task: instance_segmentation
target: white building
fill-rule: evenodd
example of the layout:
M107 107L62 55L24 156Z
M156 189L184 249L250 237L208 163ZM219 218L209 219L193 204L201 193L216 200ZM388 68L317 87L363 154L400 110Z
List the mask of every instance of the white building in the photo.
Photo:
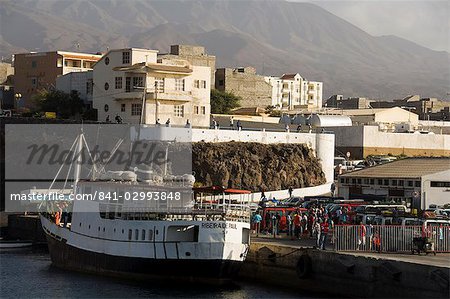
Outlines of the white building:
M118 114L125 123L136 123L155 124L158 119L163 125L169 118L171 125L185 126L188 120L193 126L208 127L210 115L210 99L211 71L209 67L192 65L186 60L170 58L157 58L157 50L129 48L111 50L94 66L93 75L93 107L98 110L98 119L103 122L108 116L112 122ZM144 109L142 121L141 114L142 108ZM145 104L143 108L144 98L145 93Z
M74 72L69 73L60 76L56 78L56 89L64 92L69 93L73 91L77 91L80 97L84 102L86 104L92 106L92 98L93 92L92 88L93 76L93 72L91 69L90 71Z
M280 77L265 77L266 82L272 85L272 106L278 107L279 109L286 110L292 110L298 108L304 108L313 109L322 107L323 82L309 81L302 77L298 74L285 74Z
M450 203L450 158L408 158L384 164L345 174L340 176L338 186L339 195L347 199L352 198L356 199L367 198L400 202L404 201L413 208L427 209L431 204L442 205Z

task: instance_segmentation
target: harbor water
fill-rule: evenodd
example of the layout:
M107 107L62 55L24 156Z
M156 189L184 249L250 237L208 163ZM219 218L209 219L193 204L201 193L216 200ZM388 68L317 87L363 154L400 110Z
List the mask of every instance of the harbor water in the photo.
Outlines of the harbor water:
M115 278L104 277L62 270L52 266L48 252L34 252L30 250L3 250L0 254L0 269L1 273L0 292L2 298L42 298L46 297L105 298L135 298L139 297L154 298L222 298L226 299L255 298L319 298L315 295L304 294L290 290L283 290L279 288L244 282L236 282L234 286L219 287L200 285L179 285L175 282L164 284L160 282L137 282Z

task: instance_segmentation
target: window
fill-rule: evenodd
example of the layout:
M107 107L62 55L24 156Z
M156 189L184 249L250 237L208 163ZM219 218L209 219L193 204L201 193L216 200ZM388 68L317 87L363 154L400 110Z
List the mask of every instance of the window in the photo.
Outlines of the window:
M126 77L126 81L125 92L130 92L131 90L131 77Z
M92 65L93 63L89 61L83 61L83 67L86 68L92 68Z
M146 238L146 232L144 228L142 231L142 240L145 240Z
M357 184L360 185L362 184L362 179L360 178L357 179Z
M132 231L133 230L129 229L128 236L128 240L131 240L132 238Z
M374 179L370 179L370 185L374 185L375 184L375 180Z
M194 106L194 114L199 114L199 106Z
M183 79L175 79L175 90L180 91L184 91L185 89L185 80Z
M110 61L109 57L106 57L104 61L106 66L107 65L108 65Z
M104 85L104 89L107 90L109 89L109 84L106 82Z
M108 104L105 104L104 107L104 111L107 112L108 112L109 108Z
M205 106L201 106L201 114L205 115L206 113L206 107Z
M139 230L137 229L135 229L135 240L138 240L139 238Z
M122 63L125 64L129 64L130 62L130 52L128 51L126 51L122 53Z
M87 81L86 84L86 94L88 95L92 95L93 91L93 83L92 79L91 79Z
M344 183L344 178L341 178L340 181L342 183Z
M431 181L430 185L431 187L444 188L450 188L450 181Z
M174 108L174 113L176 117L184 117L184 106L182 105L175 105Z
M408 187L413 187L413 181L409 180L408 180L407 184L408 182Z
M415 181L415 187L421 187L421 181Z
M115 89L122 89L122 77L115 77Z
M144 77L140 76L141 77L133 77L133 88L140 87L144 87Z
M388 179L384 179L384 185L387 186L389 185L389 180Z
M57 67L62 67L63 66L63 62L62 58L58 58L57 61Z
M150 242L151 241L153 240L153 230L150 229L148 232Z
M194 87L196 88L200 88L205 89L206 87L206 81L204 80L195 80L194 83Z
M393 186L397 186L397 180L392 180L392 184Z
M155 78L155 91L158 93L164 93L164 78Z
M121 104L121 112L125 112L126 110L126 104Z
M132 116L136 116L141 115L142 108L142 104L138 103L140 104L132 104L131 113Z
M223 86L224 84L224 80L219 80L218 84L219 86Z
M36 68L37 66L37 62L36 61L32 61L31 66L32 68Z
M398 180L398 186L404 186L404 181L402 180Z
M36 77L32 77L34 78L31 78L31 84L33 88L36 88L37 87L37 83L38 81Z

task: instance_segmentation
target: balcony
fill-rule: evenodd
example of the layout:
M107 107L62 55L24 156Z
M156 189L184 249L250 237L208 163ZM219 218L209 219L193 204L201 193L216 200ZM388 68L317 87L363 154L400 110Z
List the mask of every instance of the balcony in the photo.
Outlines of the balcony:
M177 101L184 102L188 102L192 101L192 92L190 91L178 91L172 90L174 91L169 91L165 90L164 92L156 92L152 91L147 93L147 100L153 100L157 99L160 100Z

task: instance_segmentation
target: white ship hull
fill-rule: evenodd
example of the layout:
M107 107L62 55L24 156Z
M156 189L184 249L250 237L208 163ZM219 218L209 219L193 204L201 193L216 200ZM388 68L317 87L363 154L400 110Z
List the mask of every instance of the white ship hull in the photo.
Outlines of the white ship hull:
M59 267L74 270L131 278L145 279L150 278L173 278L191 281L200 281L221 283L229 280L237 274L248 250L248 241L249 225L241 222L223 221L135 221L96 219L96 223L87 224L82 221L74 221L70 230L59 226L42 216L41 221L46 234L50 253L53 264ZM199 228L195 241L173 240L171 233L173 227L193 227ZM87 213L92 219L92 213Z

